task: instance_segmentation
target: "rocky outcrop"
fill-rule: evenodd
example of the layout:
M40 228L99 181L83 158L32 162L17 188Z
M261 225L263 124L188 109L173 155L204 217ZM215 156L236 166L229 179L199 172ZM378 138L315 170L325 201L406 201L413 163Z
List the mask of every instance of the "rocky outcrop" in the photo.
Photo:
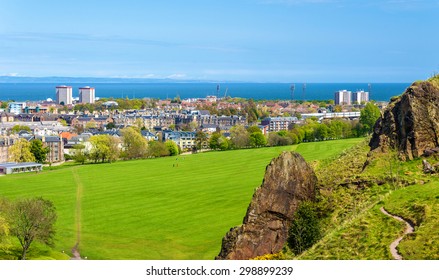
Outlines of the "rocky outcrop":
M277 158L272 160L267 167L262 185L258 188L254 194L243 221L243 225L231 229L223 239L221 252L215 259L250 259L259 256L279 252L285 244L293 216L300 202L307 200L314 200L316 193L317 178L312 168L308 165L300 154L293 152L284 152Z
M394 150L398 152L401 158L405 160L416 158L433 149L439 146L439 88L432 79L432 81L416 82L406 89L405 93L391 102L375 125L372 137L370 143L371 153L378 152L386 152L390 150Z

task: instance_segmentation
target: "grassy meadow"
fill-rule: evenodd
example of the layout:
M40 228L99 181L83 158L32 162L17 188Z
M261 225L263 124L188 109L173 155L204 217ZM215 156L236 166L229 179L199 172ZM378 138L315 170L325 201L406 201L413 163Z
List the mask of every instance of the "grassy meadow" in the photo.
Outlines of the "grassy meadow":
M35 246L29 253L29 258L67 258L78 239L81 256L92 259L213 259L219 252L222 238L229 229L241 223L255 189L261 184L266 166L271 160L285 150L296 150L309 161L323 160L335 156L343 150L359 143L363 139L349 139L310 143L304 143L294 146L202 153L182 156L132 161L121 161L109 164L68 165L44 171L38 174L31 173L4 176L0 177L0 196L12 198L27 196L40 196L53 201L57 209L58 216L55 249L51 251L41 246Z

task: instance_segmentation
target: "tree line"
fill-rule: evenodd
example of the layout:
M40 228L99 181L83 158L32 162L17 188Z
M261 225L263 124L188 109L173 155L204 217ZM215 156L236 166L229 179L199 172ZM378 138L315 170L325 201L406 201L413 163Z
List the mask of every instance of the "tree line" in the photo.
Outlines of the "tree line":
M288 130L271 132L266 137L258 126L251 126L246 128L242 125L233 126L230 130L230 135L227 136L219 131L213 133L209 136L201 130L197 131L192 151L196 151L207 148L214 150L225 150L271 146L278 146L298 144L304 142L323 141L328 140L350 138L363 136L371 132L374 124L380 115L379 109L373 104L368 105L361 112L360 120L331 119L320 122L315 118L306 119L302 124L293 124ZM178 155L181 151L180 147L173 141L169 140L165 142L157 141L148 141L142 137L139 127L129 127L121 130L122 137L119 138L108 135L95 135L90 138L91 149L88 152L84 145L75 145L72 157L75 161L83 164L88 160L94 162L112 162L118 159L132 159L149 158Z
M266 138L258 126L251 126L246 129L244 126L235 126L230 131L230 137L227 138L218 132L212 134L209 140L209 147L214 150L222 150L259 147L268 146L281 146L298 144L304 142L310 142L349 138L361 137L371 133L375 123L380 116L380 110L374 103L368 103L361 111L359 120L330 119L319 122L317 118L311 118L307 119L301 124L292 124L290 128L286 130L270 132Z
M89 141L91 148L87 150L85 145L81 144L74 145L72 155L66 157L66 159L72 159L79 163L83 164L88 160L95 163L102 162L113 162L119 159L133 159L150 158L179 155L180 149L175 142L168 140L164 142L156 141L148 141L141 135L140 130L134 127L128 127L121 130L122 137L121 138L105 134L101 135L95 135L90 137Z

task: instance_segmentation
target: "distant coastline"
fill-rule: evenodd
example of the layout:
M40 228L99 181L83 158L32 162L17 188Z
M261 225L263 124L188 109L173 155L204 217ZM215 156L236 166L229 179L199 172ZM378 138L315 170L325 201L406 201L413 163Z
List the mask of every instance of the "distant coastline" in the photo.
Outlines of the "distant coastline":
M387 101L393 96L401 94L411 83L303 83L299 82L285 83L270 83L207 81L162 79L103 78L46 77L42 78L0 76L0 100L31 101L37 101L55 98L55 87L63 84L73 86L73 95L78 97L78 88L85 86L93 86L96 90L96 96L102 98L151 98L164 99L178 97L182 99L189 98L202 98L212 94L219 97L228 96L259 100L326 100L333 99L335 91L346 89L353 91L360 90L371 91L370 100ZM293 93L290 87L295 84Z

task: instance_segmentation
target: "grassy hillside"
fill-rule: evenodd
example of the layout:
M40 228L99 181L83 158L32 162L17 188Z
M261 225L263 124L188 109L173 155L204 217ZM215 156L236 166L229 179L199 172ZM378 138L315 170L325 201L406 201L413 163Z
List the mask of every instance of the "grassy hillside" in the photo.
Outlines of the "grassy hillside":
M93 259L212 259L219 253L222 237L230 228L241 223L255 188L261 184L266 165L283 150L299 150L308 161L321 160L336 155L341 151L361 141L361 139L343 140L301 144L296 146L202 153L193 155L146 160L118 162L111 164L97 164L81 166L68 166L36 174L21 174L0 177L0 196L11 198L26 196L42 196L53 201L57 207L58 219L55 251L69 253L76 242L79 234L81 255ZM30 252L30 258L61 258L57 253L51 252L44 248L39 247Z
M422 169L422 163L421 159L408 162L399 162L393 154L383 154L377 157L362 171L368 149L364 143L327 162L323 161L321 165L316 168L321 184L321 196L319 204L327 215L321 219L324 230L324 237L310 249L299 256L291 256L301 259L392 259L389 249L389 245L404 232L404 224L386 216L380 211L381 207L394 214L409 220L415 225L415 233L405 236L398 249L404 259L439 259L439 179L437 175L423 174ZM429 161L433 164L438 161L430 157Z

